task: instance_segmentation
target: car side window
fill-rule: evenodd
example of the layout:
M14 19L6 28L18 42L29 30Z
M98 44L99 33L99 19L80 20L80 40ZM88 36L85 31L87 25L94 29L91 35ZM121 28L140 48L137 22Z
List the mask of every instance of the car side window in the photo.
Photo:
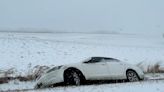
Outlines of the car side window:
M105 59L106 62L119 62L119 60L115 59Z

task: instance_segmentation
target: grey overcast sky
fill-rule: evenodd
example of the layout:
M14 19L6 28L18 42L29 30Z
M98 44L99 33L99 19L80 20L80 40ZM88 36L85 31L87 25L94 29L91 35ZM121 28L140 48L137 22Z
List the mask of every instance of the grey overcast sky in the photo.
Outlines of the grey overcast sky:
M136 31L140 32L159 31L164 32L164 0L0 0L0 30L6 30L29 29L45 29L57 31L72 31L76 32L81 31L116 31Z

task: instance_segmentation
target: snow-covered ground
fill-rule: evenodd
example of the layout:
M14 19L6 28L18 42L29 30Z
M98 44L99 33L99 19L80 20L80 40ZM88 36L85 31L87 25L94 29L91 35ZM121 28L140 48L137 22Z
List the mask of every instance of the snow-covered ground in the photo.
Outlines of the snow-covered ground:
M131 85L135 87L136 86L142 86L144 87L145 83L147 86L149 81L149 83L153 83L153 85L159 83L164 86L164 73L158 73L156 74L146 74L145 77L146 79L144 81L132 83L126 83L128 82L122 83L115 83L117 84L110 83L106 83L99 84L99 83L95 85L110 86L108 87L110 87L108 90L110 89L111 91L112 86L116 86L115 87L119 86L124 87L121 85L124 85L125 83L126 87L131 84ZM21 82L18 80L15 80L11 81L9 83L5 83L0 85L0 91L4 91L11 90L9 91L18 90L30 90L28 91L34 90L34 87L36 83L36 81ZM68 86L66 87L58 87L53 89L52 87L52 89L46 88L48 89L40 90L44 92L45 90L50 91L65 91L66 88L67 90L72 91L69 89L73 89L73 91L74 92L80 92L77 89L77 88ZM85 87L80 86L82 87L78 87L79 90L84 90L84 92L87 92L85 91L89 92L88 88L89 89L90 89L95 86L91 85L87 85L90 86L86 89L88 90L85 90L83 89L87 87L83 86ZM100 90L99 88L98 90L96 89L91 91L94 92ZM103 88L101 91L101 92L105 91L106 92ZM78 91L74 91L75 89ZM157 87L158 89L158 86L154 86ZM131 88L130 90L132 90ZM163 82L160 82L161 81Z
M163 92L164 90L164 80L158 80L154 81L155 80L151 81L144 81L140 82L126 83L128 82L124 83L118 83L102 84L91 85L75 86L58 87L53 88L49 88L34 90L33 87L34 86L35 82L15 82L13 81L8 84L2 84L2 86L0 86L0 90L2 91L13 92L25 92L23 91L32 92Z
M164 90L164 81L149 81L147 82L143 82L129 83L125 83L111 84L95 85L84 86L76 87L77 86L73 87L65 87L49 89L37 90L32 90L28 92L55 92L53 91L58 92L163 92Z
M147 70L148 65L155 65L158 61L162 68L164 65L164 39L161 34L139 34L117 33L110 33L106 34L92 33L86 34L88 33L0 33L0 72L0 76L4 76L1 73L9 69L13 71L12 76L27 75L31 73L34 66L41 65L49 66L56 65L66 64L70 63L79 62L82 60L91 56L103 56L116 58L129 63L133 64L137 64L141 62L144 70ZM122 92L123 89L126 92L135 92L142 91L157 92L155 91L163 92L164 90L162 86L164 86L164 81L160 81L156 82L152 82L150 86L150 82L138 83L126 83L126 85L122 84L102 85L98 85L79 87L55 88L55 90L61 92L66 91L70 92L75 91L89 91L87 92L94 91L108 92L111 91ZM34 84L29 82L22 84L25 86L17 88L24 88L29 84L33 85ZM11 84L13 86L20 83L15 82L11 82L3 85L7 85ZM54 89L48 89L46 90L53 91ZM0 84L1 90L3 86ZM140 90L134 90L138 88ZM151 90L148 89L151 87Z
M14 81L10 81L9 83L0 84L0 92L2 91L13 90L18 90L29 89L33 89L35 85L35 81L21 82L18 80L12 80Z
M164 59L164 38L162 38L162 34L115 34L117 33L111 34L99 34L93 33L95 34L75 33L40 33L0 33L0 66L0 70L5 70L13 68L13 71L17 72L17 75L23 75L28 74L30 69L37 65L48 65L46 66L55 65L59 65L68 63L79 62L82 60L91 56L104 56L117 58L132 64L136 64L140 62L145 62L145 64L153 64L157 62L161 62L162 64L160 65L163 65Z

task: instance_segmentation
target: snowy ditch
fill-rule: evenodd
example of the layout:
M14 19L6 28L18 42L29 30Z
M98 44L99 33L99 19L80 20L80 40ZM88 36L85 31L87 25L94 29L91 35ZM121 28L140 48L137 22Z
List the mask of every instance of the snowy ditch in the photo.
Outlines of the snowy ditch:
M146 78L148 79L143 81L130 83L129 82L121 83L120 82L116 83L108 83L92 84L88 85L74 86L60 86L52 88L37 89L34 89L35 81L21 82L17 80L10 81L9 83L1 84L0 89L1 92L22 92L26 91L33 92L49 92L53 91L58 92L73 92L70 90L73 90L75 92L96 92L113 92L112 89L117 91L118 92L123 92L120 90L128 90L125 92L138 92L138 90L142 91L146 90L150 90L150 92L160 92L164 91L163 87L164 85L164 74L160 74L162 73L158 74L146 74ZM151 88L146 88L149 86ZM136 89L137 88L139 89ZM155 91L152 91L153 90Z

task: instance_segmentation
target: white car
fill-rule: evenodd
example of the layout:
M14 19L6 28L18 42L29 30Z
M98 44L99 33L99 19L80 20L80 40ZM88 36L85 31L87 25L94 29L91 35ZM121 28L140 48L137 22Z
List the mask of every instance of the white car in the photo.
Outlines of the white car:
M111 80L126 79L131 82L142 80L144 78L144 74L142 70L137 67L120 61L120 60L112 58L102 57L92 57L82 62L73 64L65 65L54 67L51 69L50 69L37 80L37 85L36 83L35 88L41 88L50 86L56 84L60 83L64 83L72 85L79 85L83 83L88 80Z

